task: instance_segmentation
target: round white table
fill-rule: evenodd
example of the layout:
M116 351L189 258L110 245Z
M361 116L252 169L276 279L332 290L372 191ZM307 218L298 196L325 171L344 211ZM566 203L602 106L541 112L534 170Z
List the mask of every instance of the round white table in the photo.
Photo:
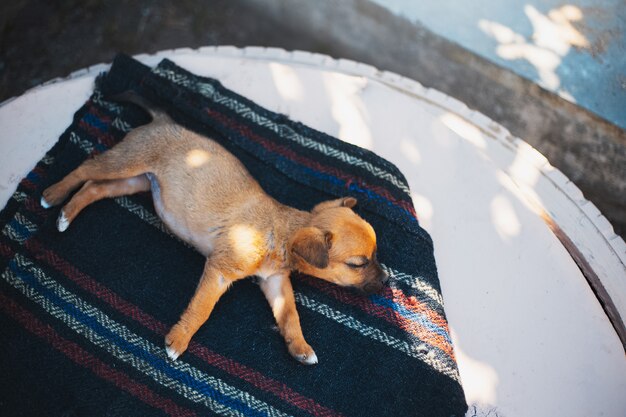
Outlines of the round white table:
M578 264L605 289L616 315L626 318L626 246L591 202L559 171L527 143L510 135L504 128L452 98L400 76L357 63L304 52L287 52L279 49L218 47L195 50L185 49L135 57L151 66L166 57L195 74L217 78L227 87L260 104L341 139L369 149L395 163L408 178L421 225L432 234L447 315L470 413L495 411L502 416L626 416L626 358L622 343ZM74 112L89 98L96 75L109 65L98 65L36 88L0 106L0 207L6 203L18 184L70 123Z

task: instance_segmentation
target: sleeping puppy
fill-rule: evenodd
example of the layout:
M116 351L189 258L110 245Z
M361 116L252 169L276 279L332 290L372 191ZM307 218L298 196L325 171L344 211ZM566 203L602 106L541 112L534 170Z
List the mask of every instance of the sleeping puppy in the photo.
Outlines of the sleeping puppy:
M182 127L137 95L124 94L122 99L140 105L152 115L152 122L131 131L125 139L107 152L86 161L63 179L43 192L41 205L46 208L61 204L76 188L83 186L61 210L57 222L59 232L66 230L82 209L96 201L151 190L156 211L171 232L194 247L207 258L200 281L190 303L165 338L166 352L174 361L186 350L192 337L209 316L218 300L234 281L253 275L260 277L260 287L268 301L290 354L303 364L315 364L318 360L316 354L305 340L301 329L290 278L291 271L298 271L342 286L355 287L367 293L379 291L387 278L376 259L376 236L372 227L350 209L358 202L350 197L322 202L306 212L281 204L265 193L239 160L216 142Z

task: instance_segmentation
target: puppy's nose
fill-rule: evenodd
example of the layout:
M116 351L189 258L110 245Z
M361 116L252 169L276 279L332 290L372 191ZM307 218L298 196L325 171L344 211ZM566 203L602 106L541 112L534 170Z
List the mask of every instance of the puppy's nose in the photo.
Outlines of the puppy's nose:
M383 285L380 281L376 282L370 282L365 284L364 286L360 288L363 293L367 295L369 295L377 293L381 290Z

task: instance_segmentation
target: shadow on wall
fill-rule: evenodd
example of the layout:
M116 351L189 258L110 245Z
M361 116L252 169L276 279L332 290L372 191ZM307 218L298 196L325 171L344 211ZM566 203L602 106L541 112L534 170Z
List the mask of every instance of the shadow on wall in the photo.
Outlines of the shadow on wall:
M590 42L583 34L574 27L572 23L581 21L583 17L581 9L575 6L567 5L551 10L547 14L543 14L532 5L526 5L523 10L533 27L533 34L529 39L507 27L494 21L481 19L478 26L487 34L496 40L499 44L496 50L498 56L507 60L525 60L533 66L537 74L539 84L545 88L555 92L562 97L575 103L575 99L565 86L563 86L560 78L557 74L557 70L572 47L584 49L590 48Z
M372 0L397 14L421 23L439 35L458 43L465 48L509 69L570 101L588 109L626 130L626 74L626 11L622 0L572 0L566 3L556 0L509 0L505 2L490 0L476 0L470 9L456 1L438 2L431 1L415 2L408 0Z

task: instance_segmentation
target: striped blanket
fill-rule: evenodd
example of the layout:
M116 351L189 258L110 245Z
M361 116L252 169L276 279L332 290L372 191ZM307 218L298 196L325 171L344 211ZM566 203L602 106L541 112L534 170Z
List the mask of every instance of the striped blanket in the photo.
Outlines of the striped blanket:
M430 237L418 224L405 178L395 166L368 151L340 141L266 109L223 87L217 80L198 77L165 60L152 69L124 56L118 56L109 72L99 77L90 100L76 113L72 125L22 182L0 215L0 317L3 338L0 350L0 415L116 415L341 416L461 416L467 411L443 306ZM305 210L322 200L351 195L360 200L356 210L378 233L379 259L391 278L382 293L366 297L317 279L296 274L292 281L304 333L321 360L315 367L301 366L289 356L265 299L253 279L240 281L220 300L208 322L194 336L187 352L177 361L168 361L163 346L164 335L179 317L193 293L203 267L203 257L169 234L155 214L149 193L97 202L83 211L63 235L54 229L58 209L44 210L39 206L40 193L88 158L105 151L148 118L140 109L107 101L108 96L132 88L165 108L179 123L216 139L239 158L265 190L280 202Z

